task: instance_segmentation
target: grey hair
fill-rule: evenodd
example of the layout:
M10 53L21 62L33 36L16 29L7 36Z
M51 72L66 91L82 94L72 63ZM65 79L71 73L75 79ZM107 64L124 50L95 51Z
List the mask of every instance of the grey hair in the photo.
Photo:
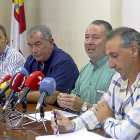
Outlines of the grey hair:
M46 45L51 37L52 39L52 34L50 28L45 25L40 25L30 28L28 32L27 33L26 37L31 37L32 38L35 33L40 32L41 32L41 36L43 40L44 39L46 41Z
M123 48L130 48L132 44L136 44L138 46L139 52L140 54L140 33L134 29L132 28L124 27L121 27L117 28L111 31L107 37L107 41L111 40L112 38L116 36L120 36L121 40L120 46Z
M105 36L107 39L107 35L111 32L109 31L112 31L112 27L107 21L101 20L95 20L91 22L89 26L92 25L104 25L105 31Z
M7 37L7 41L6 44L10 43L9 42L9 41L6 31L5 27L0 24L0 28L2 31L5 37Z

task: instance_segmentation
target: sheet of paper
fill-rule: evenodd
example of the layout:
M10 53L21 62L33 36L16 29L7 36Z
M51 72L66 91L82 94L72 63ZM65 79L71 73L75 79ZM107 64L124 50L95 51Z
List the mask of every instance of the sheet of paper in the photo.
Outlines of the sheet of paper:
M26 117L30 118L32 120L40 121L40 113L37 113L36 116L36 120L35 118L35 114L28 114ZM74 114L64 111L60 110L59 110L64 116L69 117L74 117L78 115ZM51 115L51 111L47 111L46 113L45 111L45 115L44 119L47 120L51 120L51 117L55 116L52 114Z
M79 130L75 132L63 134L56 135L52 135L38 136L37 135L36 140L48 140L46 139L51 140L84 140L88 139L101 140L106 140L110 139L108 140L114 140L111 138L106 138L95 133L87 131L86 129L83 129Z

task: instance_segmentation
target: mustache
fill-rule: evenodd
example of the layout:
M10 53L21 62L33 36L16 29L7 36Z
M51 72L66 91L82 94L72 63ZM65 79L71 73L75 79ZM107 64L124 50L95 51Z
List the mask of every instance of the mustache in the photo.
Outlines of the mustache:
M33 53L33 55L34 57L42 54L40 53Z

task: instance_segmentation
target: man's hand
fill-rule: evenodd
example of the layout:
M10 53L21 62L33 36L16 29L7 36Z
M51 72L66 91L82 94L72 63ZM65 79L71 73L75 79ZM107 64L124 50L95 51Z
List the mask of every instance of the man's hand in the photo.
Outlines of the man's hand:
M65 106L62 101L62 98L65 97L66 93L59 93L59 95L57 97L57 103L58 103L60 107L65 107Z
M103 123L104 122L106 118L110 117L114 118L114 113L113 112L110 108L106 101L102 98L101 99L97 104L95 108L94 107L93 111L95 114L98 120L102 125Z
M59 93L59 96L57 97L57 101L59 105L59 106L64 107L66 107L72 110L77 111L83 111L81 109L84 102L78 97L74 95L62 93Z
M59 132L62 133L70 132L70 131L73 127L73 125L71 121L57 110L55 108L55 112L57 117L57 123L59 127ZM54 134L57 134L57 129L54 117L52 117L51 120L51 126L54 131ZM52 112L53 114L53 111Z

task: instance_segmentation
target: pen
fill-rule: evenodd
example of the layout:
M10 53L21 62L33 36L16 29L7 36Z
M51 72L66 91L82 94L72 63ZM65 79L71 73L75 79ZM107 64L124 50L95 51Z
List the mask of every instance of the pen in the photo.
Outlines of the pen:
M58 126L57 121L55 110L53 107L54 117L55 121L57 130L57 135L59 135L59 130Z
M69 88L67 91L67 94L69 94Z
M97 90L97 92L99 92L105 94L106 92L101 90Z

